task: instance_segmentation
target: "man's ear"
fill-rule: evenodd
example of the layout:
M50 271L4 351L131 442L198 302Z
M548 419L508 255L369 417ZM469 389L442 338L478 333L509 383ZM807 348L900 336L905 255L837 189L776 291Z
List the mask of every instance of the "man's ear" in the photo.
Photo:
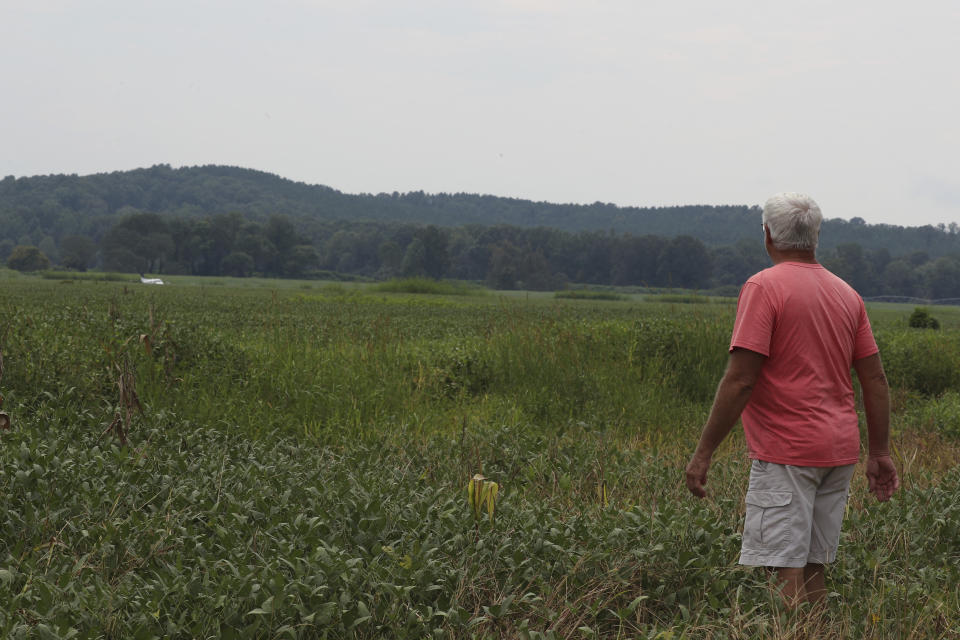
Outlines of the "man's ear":
M766 252L769 257L773 260L774 252L776 252L776 248L773 243L769 227L766 225L764 225L764 247Z

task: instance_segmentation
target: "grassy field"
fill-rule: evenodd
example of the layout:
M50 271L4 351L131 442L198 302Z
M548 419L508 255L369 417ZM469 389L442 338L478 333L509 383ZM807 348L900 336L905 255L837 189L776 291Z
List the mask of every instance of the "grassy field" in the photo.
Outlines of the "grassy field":
M472 288L261 281L185 279L160 288L127 282L0 276L0 393L14 428L0 433L0 596L0 638L799 638L805 637L960 638L960 309L933 307L940 331L907 328L911 307L886 304L869 308L894 390L893 442L904 485L892 502L880 505L869 499L861 472L855 478L838 561L828 572L829 606L820 616L799 619L779 606L762 573L736 566L748 465L739 431L718 452L705 502L689 497L680 477L722 372L735 308L729 300L624 295L620 300L497 293ZM478 472L500 487L494 511L473 515L465 487Z

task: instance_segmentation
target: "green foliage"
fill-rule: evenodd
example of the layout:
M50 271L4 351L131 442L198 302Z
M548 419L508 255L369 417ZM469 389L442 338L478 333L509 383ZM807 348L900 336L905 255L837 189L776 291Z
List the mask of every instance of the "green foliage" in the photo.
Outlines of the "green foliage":
M49 175L0 180L0 227L16 238L31 231L39 221L43 232L59 238L61 230L52 228L60 219L75 222L83 234L98 240L119 217L132 210L165 215L209 216L238 211L244 218L261 224L277 212L284 212L292 218L322 221L366 219L395 224L459 226L472 225L510 225L529 228L550 227L573 233L598 231L636 234L654 234L667 238L688 234L707 244L732 246L744 238L756 239L760 211L757 207L694 205L670 207L621 207L600 202L587 205L557 204L486 195L413 192L351 195L322 185L307 185L260 171L228 166L202 166L175 168L161 164L149 168L85 176ZM957 229L929 227L909 228L863 224L833 219L824 221L821 245L825 251L842 244L859 243L867 251L883 248L907 253L925 251L933 258L958 251Z
M425 637L440 629L444 637L468 637L471 632L496 637L552 632L562 638L587 625L598 637L641 637L661 630L750 624L740 637L772 636L777 624L761 574L731 564L739 548L737 499L723 495L712 506L675 495L676 471L645 454L607 451L597 435L580 429L558 438L522 428L475 431L465 444L491 460L489 473L511 479L511 489L497 506L497 527L476 536L457 476L458 443L435 437L417 446L396 447L388 437L376 443L325 448L307 447L275 434L254 441L182 422L174 414L158 413L140 426L139 444L127 449L99 439L94 416L70 425L72 409L45 403L6 442L0 457L0 481L5 489L2 524L0 595L9 606L0 611L0 629L7 638L42 623L57 633L93 637L107 628L114 637L258 637L282 635L284 627L298 630L294 637ZM887 510L851 509L835 580L844 604L844 622L863 631L852 636L875 637L880 629L934 630L937 624L956 622L958 567L953 554L960 523L960 504L954 492L938 487L905 491ZM594 507L586 468L601 454L614 483L614 507ZM747 472L740 462L731 469L720 463L715 480ZM922 554L890 541L907 538ZM625 504L627 496L640 496L642 504ZM955 473L944 478L944 487L958 480Z
M554 294L554 298L563 299L594 300L608 300L612 301L625 300L626 296L613 292L607 291L599 291L580 289L570 290L559 291Z
M946 435L953 438L960 439L960 390L948 390L939 396L911 404L908 410L909 420L911 424L934 433Z
M14 247L6 262L8 268L22 272L33 272L45 270L50 267L50 261L36 246L30 246L19 245Z
M47 270L40 273L41 277L48 280L71 281L112 282L138 282L136 278L126 274L95 272L71 272Z
M483 289L462 282L452 281L442 281L421 277L414 277L410 278L394 279L371 286L371 290L387 293L405 293L439 295L477 295L483 293Z
M898 331L885 330L875 331L887 375L893 385L928 395L938 395L948 390L960 390L960 368L957 364L960 360L960 334L953 332L918 332L907 329Z
M770 265L756 229L760 211L755 207L703 206L624 208L598 202L591 205L555 204L472 194L344 194L328 187L298 183L260 172L235 167L212 166L179 168L159 165L147 169L90 176L40 176L0 181L0 256L5 260L14 243L35 244L63 268L81 270L95 266L114 271L245 277L352 277L373 280L403 275L485 282L494 289L551 291L572 284L718 289L730 296L752 274ZM824 264L848 280L865 296L892 295L936 299L960 298L960 235L956 226L904 228L835 220L824 221L820 247Z
M225 256L221 262L221 269L225 275L237 277L248 277L253 274L255 266L254 259L248 254L241 251L233 251Z
M692 289L703 288L708 286L711 271L710 256L703 242L689 235L679 235L671 240L664 248L659 258L658 265L658 281L666 285Z
M138 213L134 212L124 217L108 231L101 243L105 268L115 271L136 272L165 272L164 265L174 257L176 247L173 235L167 221L156 213Z
M89 267L93 266L97 248L93 240L87 236L71 235L63 238L60 243L60 263L66 268L79 271L86 271Z
M761 573L736 566L747 460L720 451L711 470L709 502L687 497L679 477L724 366L733 310L729 305L690 306L681 315L660 304L611 304L457 296L452 299L364 294L365 287L317 286L316 290L187 286L153 288L78 280L71 286L20 275L0 288L3 408L15 426L0 439L0 637L448 638L802 637L803 628L778 609ZM958 472L909 472L905 463L904 490L890 504L866 507L863 483L854 484L839 562L828 573L832 593L823 637L937 637L960 624L960 593ZM875 322L891 381L897 393L937 381L960 353L957 329L918 333L905 327L900 321ZM953 379L937 397L914 395L896 427L951 442L957 434L960 390ZM110 427L134 388L145 411L129 415L126 447ZM129 363L135 379L118 389L119 363ZM483 477L473 504L465 487L478 471Z
M645 301L650 302L656 302L670 304L707 304L711 302L709 297L696 294L659 294L645 296Z
M937 318L930 316L928 309L923 307L917 307L910 316L908 323L910 327L918 328L940 329L940 324Z

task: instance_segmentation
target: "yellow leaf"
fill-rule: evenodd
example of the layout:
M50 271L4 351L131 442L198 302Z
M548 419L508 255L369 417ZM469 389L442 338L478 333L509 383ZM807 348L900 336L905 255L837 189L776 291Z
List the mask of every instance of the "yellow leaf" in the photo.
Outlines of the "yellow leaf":
M494 482L489 482L487 489L487 510L490 521L493 522L496 498L498 493L499 488L498 484Z

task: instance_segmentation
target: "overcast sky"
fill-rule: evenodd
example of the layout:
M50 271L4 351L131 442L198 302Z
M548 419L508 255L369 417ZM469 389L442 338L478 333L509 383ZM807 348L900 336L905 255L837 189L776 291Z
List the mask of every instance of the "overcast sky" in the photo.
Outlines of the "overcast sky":
M960 1L774 1L362 0L0 0L0 176L116 171L165 163L173 165L226 164L253 168L351 193L384 191L473 192L559 202L609 202L626 206L689 204L759 204L777 190L805 191L818 200L827 218L862 217L869 222L908 225L960 221L960 36Z

